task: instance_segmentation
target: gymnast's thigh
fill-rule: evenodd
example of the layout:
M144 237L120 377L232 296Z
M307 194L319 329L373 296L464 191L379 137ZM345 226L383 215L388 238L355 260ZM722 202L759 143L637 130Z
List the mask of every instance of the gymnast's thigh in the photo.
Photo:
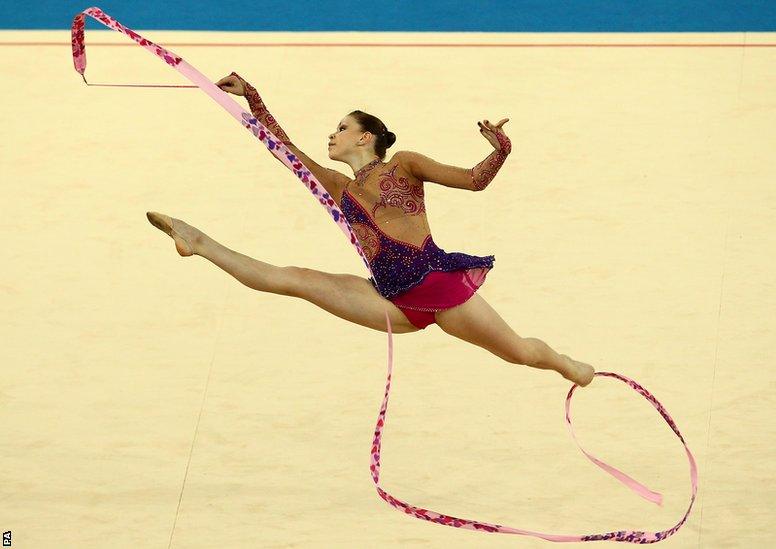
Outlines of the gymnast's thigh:
M390 318L392 333L405 333L414 332L418 330L394 304L379 294L368 279L354 275L343 273L329 273L309 268L289 266L284 268L288 271L288 295L304 299L343 319L380 331L387 332L385 313L386 310Z

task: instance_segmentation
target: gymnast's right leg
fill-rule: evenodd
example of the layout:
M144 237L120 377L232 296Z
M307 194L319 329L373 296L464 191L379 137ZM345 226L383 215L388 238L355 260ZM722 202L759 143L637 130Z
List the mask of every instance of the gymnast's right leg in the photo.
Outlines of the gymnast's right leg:
M410 333L418 330L394 304L380 295L366 278L348 274L334 274L296 266L279 267L255 259L225 247L198 229L178 219L154 212L148 212L147 217L152 224L173 238L179 254L183 256L200 255L230 274L243 284L253 289L304 299L343 319L383 332L387 331L385 315L387 309L393 333Z

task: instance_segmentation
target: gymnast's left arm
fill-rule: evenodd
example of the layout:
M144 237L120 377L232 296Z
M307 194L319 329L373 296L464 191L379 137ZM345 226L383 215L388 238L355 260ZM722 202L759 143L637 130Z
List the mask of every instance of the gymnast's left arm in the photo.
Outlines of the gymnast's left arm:
M395 156L413 176L422 181L430 181L450 187L478 191L485 189L494 178L511 151L511 142L500 127L509 119L505 119L496 125L491 124L486 120L484 124L478 122L482 134L494 146L495 150L473 168L467 169L443 164L417 152L409 151L398 151Z
M341 189L349 180L347 176L335 170L323 167L314 161L292 143L283 129L268 110L257 90L234 71L230 76L236 77L244 85L244 94L247 100L252 114L280 140L281 140L292 153L297 156L329 193L332 196L339 196ZM226 84L226 91L231 91L230 85Z

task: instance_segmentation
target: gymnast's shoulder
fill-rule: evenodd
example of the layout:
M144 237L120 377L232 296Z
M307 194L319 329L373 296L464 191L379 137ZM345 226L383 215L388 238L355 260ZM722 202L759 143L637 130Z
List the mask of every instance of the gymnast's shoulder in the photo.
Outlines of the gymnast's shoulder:
M417 152L409 150L401 150L395 152L391 158L387 162L387 164L397 163L401 169L410 175L415 178L420 179L416 174L419 170L420 165L427 157Z

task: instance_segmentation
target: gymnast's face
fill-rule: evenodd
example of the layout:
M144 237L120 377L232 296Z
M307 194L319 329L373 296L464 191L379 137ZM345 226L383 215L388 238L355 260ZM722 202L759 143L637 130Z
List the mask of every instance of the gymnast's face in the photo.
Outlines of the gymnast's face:
M347 157L349 153L354 152L358 143L364 137L365 133L356 120L349 115L340 121L335 132L329 135L329 139L328 154L330 159L344 161L343 158Z

